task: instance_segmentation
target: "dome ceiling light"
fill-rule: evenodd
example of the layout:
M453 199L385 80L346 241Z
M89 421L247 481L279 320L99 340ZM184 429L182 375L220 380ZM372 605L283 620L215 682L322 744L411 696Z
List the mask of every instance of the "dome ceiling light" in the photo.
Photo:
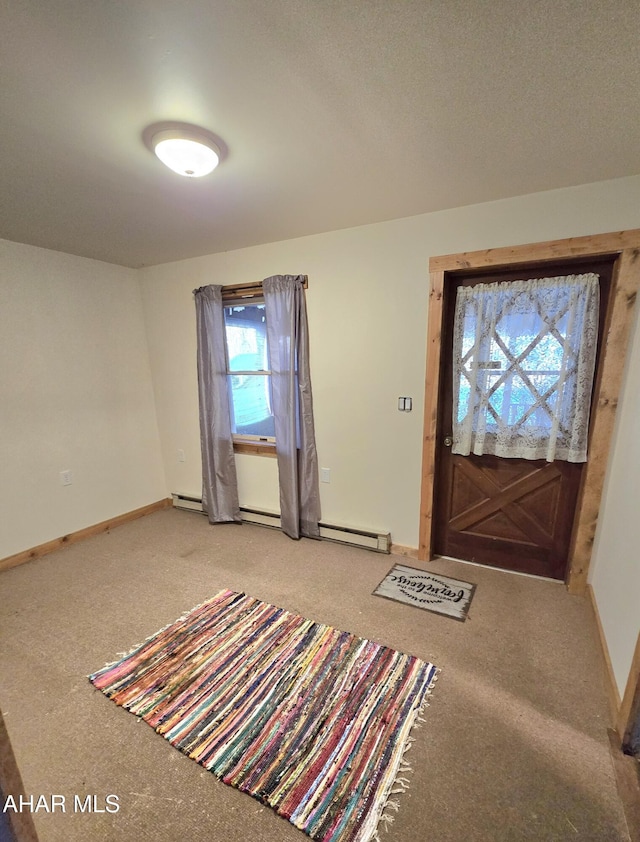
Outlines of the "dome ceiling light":
M192 178L205 176L216 168L221 158L221 151L213 136L206 130L186 124L172 123L156 124L145 129L143 136L146 144L166 166L179 175Z

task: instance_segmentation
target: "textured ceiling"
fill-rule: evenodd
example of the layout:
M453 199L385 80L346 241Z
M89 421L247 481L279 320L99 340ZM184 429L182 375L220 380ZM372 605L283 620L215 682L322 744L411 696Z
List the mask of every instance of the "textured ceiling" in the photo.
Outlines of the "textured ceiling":
M636 0L235 0L23 0L1 4L0 22L0 237L136 267L527 193L640 173L640 3ZM217 171L202 180L189 180L170 173L146 148L141 137L145 126L164 119L200 124L221 137L227 152Z

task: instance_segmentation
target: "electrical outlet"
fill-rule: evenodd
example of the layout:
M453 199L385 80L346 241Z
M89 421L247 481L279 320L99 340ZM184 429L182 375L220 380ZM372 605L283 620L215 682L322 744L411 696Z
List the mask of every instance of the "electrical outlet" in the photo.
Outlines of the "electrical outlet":
M178 449L177 453L178 455L178 461L181 462L185 462L185 453L183 449Z
M63 486L67 486L72 484L72 474L71 470L64 470L60 472L60 484Z
M330 469L328 468L321 468L320 471L320 478L321 482L326 483L330 483Z

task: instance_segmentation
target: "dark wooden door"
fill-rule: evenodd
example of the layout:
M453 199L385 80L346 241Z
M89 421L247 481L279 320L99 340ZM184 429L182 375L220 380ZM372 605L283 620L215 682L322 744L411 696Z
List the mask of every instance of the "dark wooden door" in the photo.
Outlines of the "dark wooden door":
M604 330L613 258L602 258L597 261L539 265L525 268L460 275L450 278L445 288L440 407L438 430L434 522L434 550L437 554L556 579L564 579L571 539L574 517L584 463L548 462L474 454L463 456L451 453L450 444L453 398L453 322L457 287L475 284L593 272L600 277L600 319L599 342ZM596 359L596 379L599 373Z

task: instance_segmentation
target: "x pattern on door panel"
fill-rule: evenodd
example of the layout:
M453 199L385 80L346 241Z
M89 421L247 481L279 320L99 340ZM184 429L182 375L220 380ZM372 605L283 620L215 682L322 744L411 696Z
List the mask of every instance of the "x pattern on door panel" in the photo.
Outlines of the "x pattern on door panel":
M550 548L553 544L561 475L551 462L542 469L533 468L523 473L514 466L500 466L498 470L489 471L461 457L454 462L454 471L457 475L453 488L451 528L458 531L517 541Z
M450 488L449 517L442 540L444 541L443 554L556 578L562 577L571 525L570 513L575 501L576 485L571 479L571 465L564 463L533 462L526 460L507 460L492 456L452 456L452 475Z

